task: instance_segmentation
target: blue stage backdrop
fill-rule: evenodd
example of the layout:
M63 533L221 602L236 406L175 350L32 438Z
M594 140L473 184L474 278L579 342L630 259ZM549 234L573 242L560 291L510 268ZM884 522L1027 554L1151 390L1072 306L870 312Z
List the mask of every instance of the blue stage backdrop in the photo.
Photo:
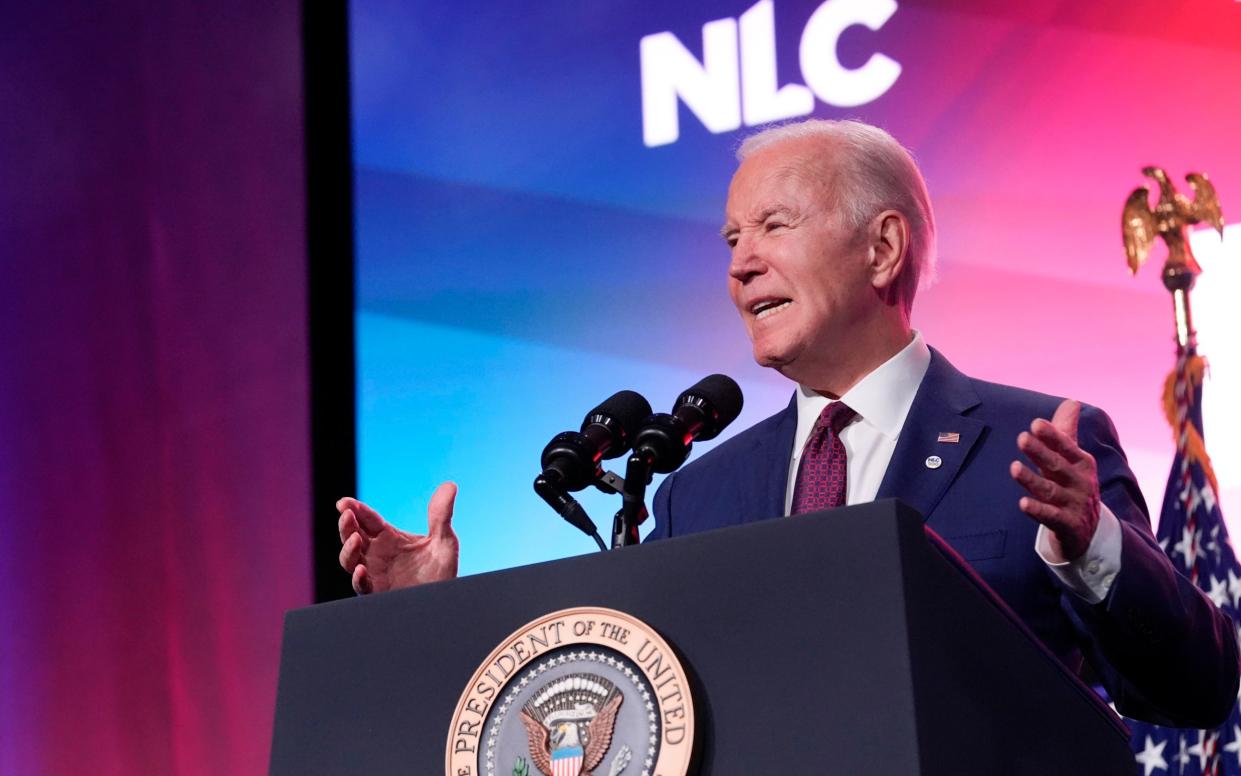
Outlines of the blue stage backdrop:
M916 152L935 198L941 238L940 281L918 300L914 325L968 372L1100 403L1114 416L1150 500L1158 504L1172 448L1156 402L1171 358L1168 304L1154 271L1132 280L1125 269L1117 225L1122 204L1146 163L1211 172L1227 208L1241 208L1241 107L1225 98L1241 68L1241 7L1217 0L1193 0L1157 29L1146 20L1169 12L1154 0L1081 4L819 0L666 3L654 2L431 3L355 0L350 9L357 252L359 495L403 527L421 531L428 495L445 478L461 485L455 524L463 542L463 574L592 551L592 543L556 517L530 490L542 446L558 431L577 427L587 409L620 388L637 389L665 412L680 391L711 371L731 374L747 392L738 430L781 408L791 395L788 382L755 366L726 290L727 249L717 234L736 147L743 135L771 122L803 116L856 117L884 126ZM592 492L581 501L605 532L619 499ZM1225 501L1241 481L1234 458L1215 450ZM1175 124L1141 95L1179 94ZM1133 68L1172 57L1179 68ZM1204 348L1220 364L1229 354Z

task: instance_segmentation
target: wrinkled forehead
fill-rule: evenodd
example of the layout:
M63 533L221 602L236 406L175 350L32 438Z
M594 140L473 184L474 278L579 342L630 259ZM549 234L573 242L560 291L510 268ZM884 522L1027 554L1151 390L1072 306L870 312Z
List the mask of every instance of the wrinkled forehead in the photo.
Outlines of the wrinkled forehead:
M725 207L725 219L730 222L741 222L751 220L773 208L804 209L815 206L830 207L833 202L837 172L832 157L824 152L821 146L813 149L819 153L807 153L808 149L790 143L761 150L743 161L732 178Z

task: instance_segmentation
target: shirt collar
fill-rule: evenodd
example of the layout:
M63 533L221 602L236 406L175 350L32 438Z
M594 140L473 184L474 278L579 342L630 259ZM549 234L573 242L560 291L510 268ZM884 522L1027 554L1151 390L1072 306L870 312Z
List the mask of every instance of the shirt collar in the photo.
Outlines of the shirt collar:
M857 412L860 419L886 436L895 439L902 428L921 382L930 364L930 351L916 329L909 344L850 388L840 399ZM796 393L799 432L803 426L812 427L822 410L831 400L800 384Z

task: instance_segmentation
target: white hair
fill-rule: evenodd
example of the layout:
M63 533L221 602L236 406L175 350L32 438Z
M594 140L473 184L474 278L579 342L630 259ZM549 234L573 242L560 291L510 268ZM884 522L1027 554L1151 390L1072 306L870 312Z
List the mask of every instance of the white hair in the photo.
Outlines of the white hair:
M909 259L896 286L897 298L908 314L919 287L926 287L934 278L936 254L934 214L925 182L910 152L884 130L859 121L809 119L768 128L746 138L737 149L737 158L742 161L761 150L780 143L808 138L832 139L843 152L831 159L839 176L836 185L836 204L847 226L856 233L865 228L874 217L885 210L897 210L908 219L910 226Z

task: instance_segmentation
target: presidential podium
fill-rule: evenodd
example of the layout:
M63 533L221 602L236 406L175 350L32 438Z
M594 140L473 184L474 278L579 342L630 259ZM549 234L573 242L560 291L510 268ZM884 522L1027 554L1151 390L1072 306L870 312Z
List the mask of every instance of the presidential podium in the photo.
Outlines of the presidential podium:
M521 626L551 611L596 605L627 612L653 627L678 655L689 676L696 712L694 773L724 776L783 774L952 774L1131 774L1137 771L1120 720L1030 635L1002 604L925 529L919 516L898 501L882 502L765 522L292 611L286 617L271 762L271 774L442 774L452 718L465 686L494 647ZM642 773L632 765L622 776Z

